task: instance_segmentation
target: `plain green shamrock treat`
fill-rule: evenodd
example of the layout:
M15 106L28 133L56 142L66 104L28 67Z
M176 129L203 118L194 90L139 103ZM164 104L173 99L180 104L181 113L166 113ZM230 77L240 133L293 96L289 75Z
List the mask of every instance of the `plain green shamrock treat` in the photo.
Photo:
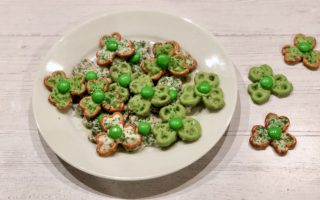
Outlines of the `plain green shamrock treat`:
M113 63L110 69L110 73L112 81L116 82L122 74L126 74L131 75L132 72L131 67L127 62L123 61L119 61L117 62L113 62Z
M151 111L151 105L155 106L156 107L160 107L165 106L172 102L173 100L170 95L170 89L166 86L161 85L161 86L152 87L150 86L146 86L142 88L140 94L138 94L131 98L128 103L128 109L139 116L149 116Z
M293 88L292 84L289 82L285 76L281 74L273 75L273 71L271 67L265 64L258 67L254 67L250 68L248 77L253 83L249 84L247 90L253 102L259 105L266 103L269 99L271 95L272 94L273 94L279 97L284 97L288 96L292 92Z
M288 126L289 128L290 123L289 119L285 116L279 116L273 113L269 113L266 117L264 126L256 125L252 128L251 132L251 136L249 141L252 146L257 149L264 149L270 145L272 146L279 155L285 155L289 149L293 149L297 142L296 138L292 135L287 132Z
M78 96L84 93L86 89L84 82L84 77L80 75L76 75L69 78L67 78L65 73L62 71L56 71L51 74L51 75L44 78L44 84L51 92L48 99L50 103L60 110L65 110L71 106L72 104L72 96Z
M316 45L316 41L314 37L308 36L306 36L302 34L297 34L294 38L294 44L293 46L289 45L285 45L282 49L282 53L284 56L284 61L288 64L292 65L298 63L302 61L304 65L310 69L314 70L319 68L320 64L320 51L314 49Z
M132 80L129 86L130 92L135 94L139 94L140 93L142 88L146 86L153 86L153 82L151 78L147 75L139 72L136 72L132 74L131 79Z
M175 103L164 107L160 109L159 115L162 120L162 121L166 122L170 120L171 118L175 117L184 118L186 116L187 112L184 106L178 103Z
M122 37L120 33L111 33L113 34L109 35L102 36L99 42L99 45L101 49L96 53L97 61L96 61L99 66L104 67L110 65L114 60L116 56L120 57L121 58L126 58L132 56L134 53L134 48L132 42L128 40L124 39L122 39Z
M189 85L185 86L180 97L180 103L185 106L195 107L202 99L204 106L210 110L215 111L219 110L223 108L225 104L223 91L222 90L219 86L219 78L216 73L203 72L199 72L195 74L194 82L195 80L195 85Z
M175 116L171 118L170 118L168 122L157 124L152 128L152 131L155 136L157 145L163 148L172 145L177 139L177 135L178 135L180 139L186 142L193 142L197 140L201 137L201 128L200 123L196 120L192 118L184 118Z

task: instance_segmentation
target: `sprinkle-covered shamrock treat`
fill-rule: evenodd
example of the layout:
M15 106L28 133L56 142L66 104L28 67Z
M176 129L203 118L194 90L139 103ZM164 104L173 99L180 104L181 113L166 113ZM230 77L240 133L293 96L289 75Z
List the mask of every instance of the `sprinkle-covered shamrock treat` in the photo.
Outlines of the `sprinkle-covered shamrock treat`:
M67 78L65 73L62 71L55 71L51 75L44 78L44 84L51 92L48 99L50 103L51 103L55 106L60 110L65 110L71 106L72 104L72 96L77 96L82 95L85 91L86 89L84 83L84 77L80 75L73 76L69 78Z
M212 72L196 72L193 85L183 85L191 80L189 75L197 66L197 62L188 51L182 49L177 41L156 42L141 40L125 40L118 32L103 36L99 41L100 50L96 53L96 58L91 60L84 58L72 68L72 77L67 77L64 71L57 71L44 78L44 84L51 92L48 100L59 109L64 110L72 106L75 116L80 118L83 125L89 130L88 139L95 144L97 154L102 157L111 156L121 147L121 151L133 152L147 147L168 148L180 140L186 143L196 142L201 136L202 132L200 122L188 116L190 107L203 106L213 111L218 111L225 106L223 91L219 86L220 81L218 75Z
M285 45L282 49L282 53L284 56L284 61L288 64L294 64L298 63L302 61L304 65L310 69L318 69L320 65L320 51L314 49L316 45L316 41L314 37L308 36L303 35L305 34L297 34L294 38L294 45Z
M271 95L272 94L278 97L285 97L289 96L293 89L293 86L283 74L278 74L274 75L272 68L268 65L264 64L258 67L254 67L250 68L248 77L253 83L249 84L247 89L249 94L250 95L253 102L260 105L266 103L269 99Z
M285 155L289 149L293 149L297 142L295 137L287 132L288 126L289 128L290 123L289 119L285 116L279 116L273 113L269 113L266 117L264 126L259 125L255 125L252 129L251 134L249 141L252 146L257 149L264 149L271 144L275 150L279 155Z

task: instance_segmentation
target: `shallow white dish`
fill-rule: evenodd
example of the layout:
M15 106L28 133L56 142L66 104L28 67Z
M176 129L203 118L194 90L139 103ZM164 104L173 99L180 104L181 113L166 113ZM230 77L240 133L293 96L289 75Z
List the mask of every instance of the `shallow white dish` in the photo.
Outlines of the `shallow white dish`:
M237 84L235 71L232 63L211 34L187 19L162 13L143 11L130 11L101 16L84 23L69 32L54 45L45 58L41 65L34 84L33 97L33 112L38 128L44 139L53 151L67 163L87 173L100 177L119 180L141 180L159 177L175 172L193 163L207 153L219 140L227 128L234 112L237 100ZM220 78L220 85L224 91L226 106L220 111L216 113L210 113L204 110L199 114L192 116L200 121L203 130L201 139L189 145L179 141L166 151L155 148L147 148L134 154L118 153L111 157L103 158L96 155L95 145L88 141L86 133L80 123L74 118L72 109L65 113L60 112L48 102L49 92L43 84L43 78L55 70L63 70L71 76L72 67L84 58L93 59L95 52L98 48L98 40L102 35L118 31L127 39L144 39L154 41L174 40L178 41L183 49L188 50L197 61L199 71L212 71L218 74Z

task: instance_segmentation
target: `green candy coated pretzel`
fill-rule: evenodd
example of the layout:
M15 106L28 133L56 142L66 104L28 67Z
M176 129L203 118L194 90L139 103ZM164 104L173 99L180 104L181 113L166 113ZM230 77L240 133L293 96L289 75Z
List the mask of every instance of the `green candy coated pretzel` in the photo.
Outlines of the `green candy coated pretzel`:
M156 124L152 129L152 131L155 136L157 145L160 147L167 147L174 143L175 142L177 138L177 132L170 128L168 123L159 123L161 124Z
M268 101L270 97L271 93L269 90L267 90L263 89L259 82L257 82L248 85L248 92L250 95L253 102L260 105Z
M64 94L60 93L57 88L56 85L52 90L50 96L51 99L55 102L55 106L58 108L64 108L69 105L72 100L72 98L70 92L68 92Z
M197 73L196 74L194 80L195 84L197 85L205 81L209 82L212 86L213 87L217 87L219 85L220 81L218 75L214 73L204 72L199 72Z
M120 101L125 102L128 100L129 96L129 92L127 88L124 88L120 86L116 83L112 83L109 87L109 92L111 92L117 95L117 97Z
M275 83L271 91L273 92L271 93L279 97L285 97L289 95L292 92L293 88L292 84L289 82L285 76L281 74L278 74L274 76Z
M188 85L184 87L182 93L180 97L180 101L182 105L187 106L195 107L193 106L195 106L200 102L201 98L202 97L197 96L195 92L195 86L193 85Z
M185 118L187 119L183 119L183 128L178 131L178 134L180 138L184 141L188 142L192 142L198 140L201 136L201 127L200 123L196 120L191 118Z
M185 107L180 104L173 104L164 107L160 109L159 115L161 119L165 122L169 121L171 118L175 117L184 118L186 115L186 111Z
M129 86L131 92L135 94L139 94L142 88L146 86L153 86L153 82L151 78L147 75L142 73L137 72L132 74L132 80Z
M269 65L263 64L258 67L254 67L250 68L249 72L249 76L248 77L252 82L256 82L260 80L263 76L271 76L273 75L273 71L271 67Z
M169 87L165 86L161 85L163 86L157 86L154 88L155 92L154 95L151 100L151 104L157 107L159 107L167 105L171 102L171 99L169 93Z
M212 89L211 93L208 94L210 95L204 96L203 95L202 99L206 107L210 110L214 111L222 109L225 105L224 97L222 89L219 87L220 88L216 88Z
M141 95L136 95L130 99L128 103L128 109L132 112L141 117L145 117L150 115L151 106L151 102L150 101L143 98L142 97Z
M87 87L88 93L91 93L89 94L93 93L94 90L99 89L105 91L106 85L108 84L108 80L105 78L101 78L96 80L90 81L87 82Z
M116 62L111 66L110 71L111 78L113 81L117 81L121 74L127 74L131 75L132 72L131 67L127 62L123 61L124 62Z

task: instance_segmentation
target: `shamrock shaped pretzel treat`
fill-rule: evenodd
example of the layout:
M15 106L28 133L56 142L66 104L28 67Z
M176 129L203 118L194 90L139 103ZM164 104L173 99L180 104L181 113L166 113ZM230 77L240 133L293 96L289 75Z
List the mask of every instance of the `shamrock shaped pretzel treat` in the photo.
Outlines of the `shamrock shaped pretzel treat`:
M289 45L285 45L282 49L282 53L284 56L284 61L288 64L294 64L298 63L302 61L304 65L310 69L318 69L320 65L320 51L314 49L316 45L316 41L314 37L308 36L306 36L302 34L297 34L294 38L294 44L293 46Z
M132 42L128 40L122 38L121 34L116 32L109 35L102 36L99 42L100 49L96 54L97 61L96 61L98 65L104 67L110 65L114 60L116 55L117 56L121 58L126 58L132 56L134 53L134 48Z
M100 133L96 136L96 141L97 143L96 150L99 155L104 157L109 156L113 154L117 151L118 145L123 146L125 150L129 151L133 151L137 149L141 145L142 141L141 135L138 134L135 125L124 125L124 118L122 114L118 112L116 112L111 115L103 115L100 120L101 126L103 127L104 131Z
M152 80L158 80L165 74L167 70L173 76L179 77L184 76L192 71L197 66L197 62L193 59L189 53L185 52L181 52L180 46L177 42L173 41L162 43L155 43L152 49L155 57L153 58L146 59L141 63L141 67L144 72L151 76Z
M287 132L288 126L289 128L290 123L289 119L285 116L279 116L273 113L268 113L265 119L265 126L256 125L252 128L251 135L249 141L252 146L257 149L264 149L271 144L275 150L279 155L285 155L289 149L293 149L297 142L295 137Z
M62 71L56 71L51 74L51 75L44 78L44 84L51 92L48 99L51 104L52 104L60 110L65 110L71 106L72 104L72 96L77 96L82 95L85 91L86 89L84 83L84 77L79 75L73 76L69 78L67 78L65 73Z
M188 85L184 87L182 93L180 97L180 103L185 106L194 107L199 104L200 101L202 101L205 107L209 109L210 110L215 111L219 110L223 108L225 104L224 99L224 95L222 90L219 86L219 79L218 75L214 73L204 72L197 72L194 79L195 85Z
M278 74L274 75L272 68L268 65L264 64L258 67L254 67L250 68L248 77L253 83L249 84L247 89L249 94L250 95L253 102L260 105L266 103L269 99L271 95L272 94L273 94L278 97L285 97L289 96L293 89L293 86L283 74Z
M152 129L152 131L155 136L156 142L159 147L167 147L173 144L177 139L177 135L182 141L189 142L193 142L199 139L201 135L201 128L200 123L196 120L192 118L186 118L186 109L182 105L178 104L173 104L162 108L159 115L163 121L163 123L156 124Z

